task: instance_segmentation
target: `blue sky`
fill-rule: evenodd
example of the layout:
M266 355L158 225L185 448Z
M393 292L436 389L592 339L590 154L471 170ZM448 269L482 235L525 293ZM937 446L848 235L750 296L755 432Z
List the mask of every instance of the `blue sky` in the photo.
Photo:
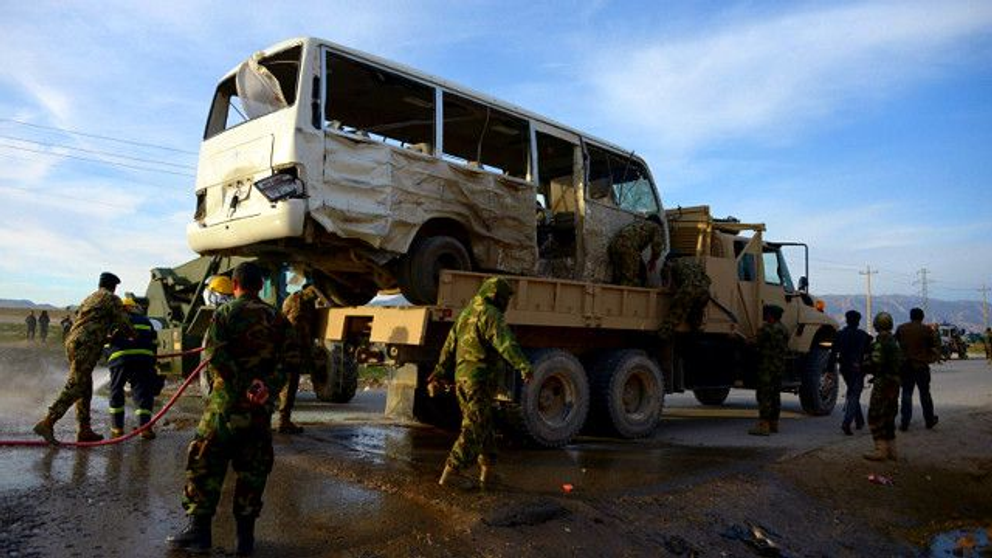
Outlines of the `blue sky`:
M234 3L230 2L61 2L0 0L0 298L25 298L57 304L76 303L92 289L99 271L112 269L124 279L123 290L143 292L151 267L178 264L192 257L183 234L193 208L192 175L208 105L218 78L254 51L292 36L314 35L382 56L491 94L637 151L648 160L666 206L710 204L715 214L768 223L767 238L809 242L813 291L824 294L862 293L865 279L858 271L872 266L874 293L916 294L920 269L927 268L931 298L976 299L992 277L992 2L548 2L479 1ZM164 146L171 150L112 141L106 137Z

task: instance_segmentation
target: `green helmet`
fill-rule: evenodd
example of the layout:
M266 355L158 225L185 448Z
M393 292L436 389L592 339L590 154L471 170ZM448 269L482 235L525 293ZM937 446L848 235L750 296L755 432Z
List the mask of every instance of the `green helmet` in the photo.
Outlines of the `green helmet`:
M874 328L878 331L891 331L894 326L893 318L888 312L879 312L875 317L873 322Z

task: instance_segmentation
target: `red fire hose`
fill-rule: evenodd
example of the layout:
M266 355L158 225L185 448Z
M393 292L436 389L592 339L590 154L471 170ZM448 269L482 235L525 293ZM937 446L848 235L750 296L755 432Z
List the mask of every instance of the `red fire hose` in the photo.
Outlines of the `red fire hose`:
M166 404L144 425L120 437L93 442L60 442L54 446L43 440L0 440L0 447L24 446L22 447L37 446L64 447L92 447L116 444L131 439L152 427L174 404L185 390L199 375L209 361L205 360L199 364L180 386ZM157 358L161 359L192 355L201 352L204 348L197 348L185 352L157 355Z

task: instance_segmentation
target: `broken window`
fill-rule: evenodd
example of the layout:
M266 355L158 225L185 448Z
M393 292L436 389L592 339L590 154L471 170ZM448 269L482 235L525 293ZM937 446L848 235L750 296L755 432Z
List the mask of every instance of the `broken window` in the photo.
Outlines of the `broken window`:
M646 168L631 155L620 156L594 146L588 146L588 182L587 189L589 198L613 205L626 211L643 215L657 213L659 209L653 186L648 177Z
M544 210L539 213L537 230L539 253L542 258L564 257L573 253L575 244L575 217L577 206L577 200L574 176L574 159L577 146L573 143L538 131L536 136L539 183L537 190L539 204L542 200Z
M236 74L223 81L217 88L208 118L204 139L207 139L247 121L295 104L296 100L300 67L301 47L294 47L267 57L253 57L244 63ZM243 82L239 93L238 78Z
M529 141L529 125L527 121L507 113L457 95L445 92L443 104L443 154L446 159L465 164L475 168L491 171L522 179L528 179Z
M325 111L325 123L329 128L368 137L428 154L433 153L435 130L435 88L400 75L329 52L326 58L325 80L327 89Z

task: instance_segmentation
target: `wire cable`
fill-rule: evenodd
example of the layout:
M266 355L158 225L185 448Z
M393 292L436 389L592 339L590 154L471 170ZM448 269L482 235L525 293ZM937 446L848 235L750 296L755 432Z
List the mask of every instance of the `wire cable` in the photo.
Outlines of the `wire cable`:
M114 158L173 167L191 170L195 170L196 167L192 165L175 163L153 159L149 159L117 154L105 151L89 149L62 144L51 143L0 134L0 139L4 139L27 143L47 147L68 149L91 154L102 155Z
M195 177L194 174L134 165L68 154L33 149L21 146L13 145L0 142L0 148L12 149L22 151L77 160L87 162L104 164L129 169L142 171L163 173L173 175L191 177Z
M193 155L198 153L190 151L172 147L107 136L95 134L59 127L42 125L9 118L0 118L0 122L7 122L29 127L60 132L75 135L99 139L121 143L164 150Z

